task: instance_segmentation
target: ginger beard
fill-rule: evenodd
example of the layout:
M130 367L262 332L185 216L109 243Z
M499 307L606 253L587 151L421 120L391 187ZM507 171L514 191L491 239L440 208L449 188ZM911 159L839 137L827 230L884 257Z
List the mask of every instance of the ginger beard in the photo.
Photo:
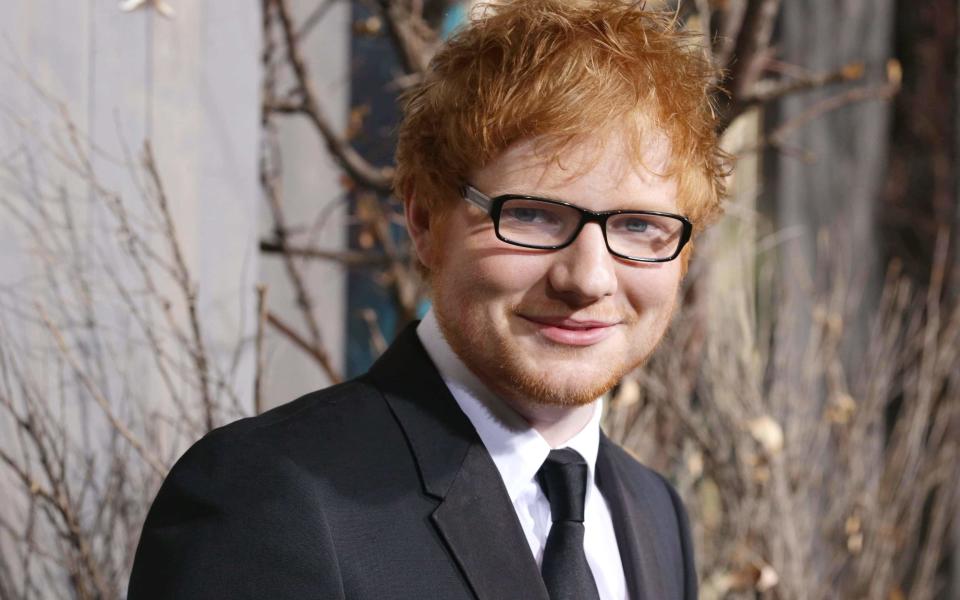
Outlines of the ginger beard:
M528 403L567 407L589 404L613 388L626 374L642 365L662 339L669 324L676 302L671 305L668 318L652 319L640 338L632 346L640 352L612 356L598 348L567 347L544 344L540 354L525 351L517 340L509 336L498 335L482 311L469 310L466 303L443 291L456 288L444 288L442 270L434 273L434 287L433 307L440 329L451 348L470 370L494 393L515 405ZM520 307L511 307L515 315ZM628 321L624 326L637 326Z
M571 244L559 250L533 250L510 245L498 239L489 215L461 200L430 219L430 226L417 230L418 253L429 269L434 311L443 334L453 351L490 390L517 408L525 404L573 407L588 404L611 389L627 373L644 362L662 338L674 312L683 271L681 259L656 264L622 260L609 253L602 230L598 224L586 224ZM534 142L520 142L471 175L471 184L489 196L508 193L533 195L568 201L592 211L627 209L678 212L676 179L661 176L628 159L623 144L608 136L565 151L562 161L548 160L537 154ZM544 319L572 320L574 329L585 323L598 323L598 337L570 342L567 332L544 326ZM668 158L668 144L650 144L642 164L663 165Z

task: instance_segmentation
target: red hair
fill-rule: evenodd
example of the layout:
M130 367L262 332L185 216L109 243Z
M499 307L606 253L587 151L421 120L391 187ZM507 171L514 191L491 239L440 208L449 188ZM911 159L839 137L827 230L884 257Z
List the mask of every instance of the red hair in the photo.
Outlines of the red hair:
M640 163L646 132L661 131L671 143L667 176L677 177L679 209L700 229L720 213L725 190L725 154L719 149L712 100L715 71L701 49L697 35L680 30L674 14L647 11L623 0L499 0L483 4L472 21L452 37L436 55L422 81L406 93L397 151L396 193L405 200L414 199L431 211L440 211L459 199L458 188L475 169L481 168L518 141L534 139L556 153L600 131L623 133L631 155Z

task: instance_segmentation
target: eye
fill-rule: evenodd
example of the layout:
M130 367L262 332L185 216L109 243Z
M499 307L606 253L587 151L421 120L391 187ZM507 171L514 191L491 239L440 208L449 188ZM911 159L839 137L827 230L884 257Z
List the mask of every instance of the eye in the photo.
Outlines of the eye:
M638 218L631 218L623 223L624 229L629 232L642 233L646 232L648 228L652 226L652 224L645 220Z
M623 233L632 234L646 234L648 235L661 233L662 229L656 220L648 217L638 216L630 216L624 218L618 219L615 224L615 228Z
M503 210L502 216L521 223L535 224L536 223L551 223L557 220L556 216L549 211L541 209L528 207L510 207Z

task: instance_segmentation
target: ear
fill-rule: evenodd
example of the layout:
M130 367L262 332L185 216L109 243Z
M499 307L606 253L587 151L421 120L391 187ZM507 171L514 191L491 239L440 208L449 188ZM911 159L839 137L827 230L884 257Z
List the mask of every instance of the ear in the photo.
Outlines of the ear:
M404 212L407 229L413 243L414 249L421 264L429 270L434 267L434 258L439 241L435 228L431 228L431 215L422 202L418 201L411 193L404 197Z
M683 249L678 259L681 261L681 270L680 275L681 281L685 278L688 271L689 263L691 259L694 244L691 240Z

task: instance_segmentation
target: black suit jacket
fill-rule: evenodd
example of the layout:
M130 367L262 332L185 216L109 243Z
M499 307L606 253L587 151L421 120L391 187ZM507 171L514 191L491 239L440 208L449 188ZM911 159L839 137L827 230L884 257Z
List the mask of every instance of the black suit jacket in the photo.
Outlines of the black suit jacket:
M499 473L473 427L454 400L410 326L365 376L303 397L254 418L244 419L210 432L183 455L166 478L148 514L133 565L128 598L222 599L419 599L548 600L545 588ZM610 507L631 599L690 600L696 598L696 577L686 515L678 496L663 478L641 465L602 435L596 469L598 485Z

